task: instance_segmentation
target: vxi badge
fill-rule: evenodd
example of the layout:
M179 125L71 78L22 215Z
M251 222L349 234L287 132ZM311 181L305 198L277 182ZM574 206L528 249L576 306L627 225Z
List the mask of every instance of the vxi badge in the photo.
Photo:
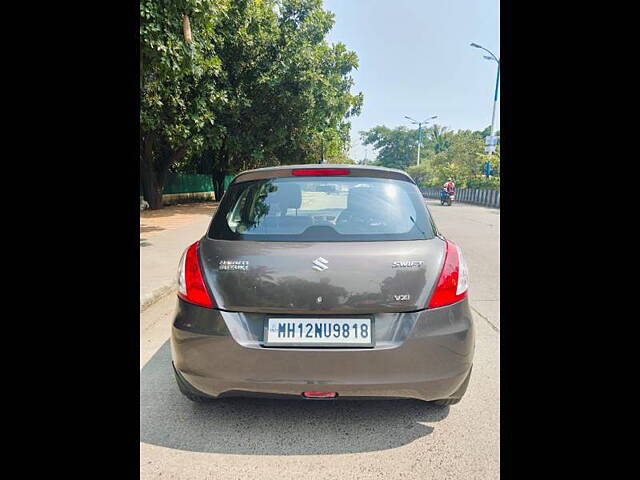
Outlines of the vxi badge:
M392 268L415 268L413 267L419 268L423 266L424 262L422 261L417 261L413 260L415 261L394 261L392 264Z

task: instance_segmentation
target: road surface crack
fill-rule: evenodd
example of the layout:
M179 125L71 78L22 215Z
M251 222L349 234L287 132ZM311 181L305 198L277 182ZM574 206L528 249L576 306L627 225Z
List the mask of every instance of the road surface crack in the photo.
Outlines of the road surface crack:
M481 313L474 307L471 304L471 309L487 322L492 329L497 332L500 333L500 329L493 324L488 318Z

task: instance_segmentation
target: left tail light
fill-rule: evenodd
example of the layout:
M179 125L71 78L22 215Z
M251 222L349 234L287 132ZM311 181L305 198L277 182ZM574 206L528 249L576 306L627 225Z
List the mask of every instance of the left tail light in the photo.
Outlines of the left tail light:
M178 297L190 303L209 308L213 308L213 302L206 288L198 257L199 240L187 248L180 261L178 275Z

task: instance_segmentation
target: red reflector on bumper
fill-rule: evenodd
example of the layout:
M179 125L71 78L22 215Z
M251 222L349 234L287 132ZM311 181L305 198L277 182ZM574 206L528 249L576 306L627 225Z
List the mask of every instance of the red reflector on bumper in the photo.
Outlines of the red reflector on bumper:
M333 398L337 397L337 392L322 392L308 391L304 391L302 396L309 398Z

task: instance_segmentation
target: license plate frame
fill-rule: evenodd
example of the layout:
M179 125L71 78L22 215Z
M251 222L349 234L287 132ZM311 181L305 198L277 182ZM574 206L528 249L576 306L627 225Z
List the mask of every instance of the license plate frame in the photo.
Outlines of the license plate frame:
M358 317L354 316L344 317L315 317L311 318L307 317L285 317L271 316L264 319L264 334L262 343L264 347L289 347L322 349L323 348L371 348L375 347L375 323L372 316ZM312 330L315 335L315 324L322 324L320 325L340 323L341 325L348 324L368 323L369 335L368 342L340 341L314 341L316 337L309 341L305 340L300 341L300 337L294 338L286 341L278 340L277 336L270 339L270 333L269 328L271 321L280 322L293 323L297 334L298 324L303 324L303 330L309 323L313 326ZM340 328L341 337L333 337L333 326L331 339L342 338L342 325ZM353 336L348 340L353 340Z

